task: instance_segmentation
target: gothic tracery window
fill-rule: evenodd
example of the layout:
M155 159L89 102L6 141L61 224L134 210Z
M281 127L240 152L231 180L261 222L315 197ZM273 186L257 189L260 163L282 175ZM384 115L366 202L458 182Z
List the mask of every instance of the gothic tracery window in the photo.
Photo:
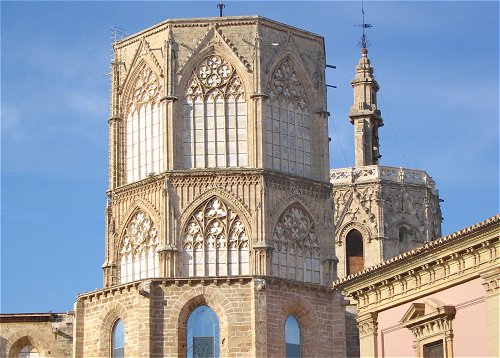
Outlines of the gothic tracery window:
M316 283L320 283L321 278L320 271L320 254L319 245L314 224L308 213L300 205L296 204L291 206L284 211L275 227L273 234L273 242L274 246L273 257L273 275L279 277L301 281Z
M150 217L142 211L138 211L133 217L126 230L121 249L120 270L120 282L123 283L145 278L156 277L159 273L159 265L157 249L159 242L157 229Z
M305 91L293 65L289 59L285 59L276 69L272 75L268 88L269 96L266 124L266 136L265 140L266 146L267 166L275 170L300 176L308 177L311 173L311 121Z
M152 69L144 64L138 75L135 79L132 93L127 104L126 115L126 136L127 182L130 183L145 178L149 175L161 172L163 156L162 148L163 144L162 117L162 109L159 100L161 93L161 89L158 77Z
M247 133L247 107L243 85L235 69L228 61L214 54L207 57L195 68L189 81L184 100L184 123L183 127L184 159L185 168L244 167L248 165Z
M249 262L248 239L245 228L237 214L216 196L197 208L189 220L183 232L183 263L185 276L218 276L245 275L249 274Z

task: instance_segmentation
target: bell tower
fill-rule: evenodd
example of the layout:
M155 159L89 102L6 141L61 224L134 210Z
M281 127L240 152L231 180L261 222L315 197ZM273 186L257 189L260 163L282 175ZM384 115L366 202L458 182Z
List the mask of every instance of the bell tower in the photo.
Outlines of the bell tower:
M378 130L383 124L381 113L377 106L377 94L379 86L374 76L374 70L369 60L365 36L363 32L362 41L361 57L355 69L355 76L351 83L354 94L354 101L349 114L349 120L354 126L355 167L331 170L330 181L333 185L335 238L336 254L339 260L338 267L339 278L353 274L436 238L441 235L441 211L439 205L439 195L434 180L424 171L397 167L379 166L380 159ZM363 23L363 28L371 26Z
M355 164L357 166L374 165L378 164L381 157L379 150L378 128L383 126L383 122L380 111L377 107L377 94L379 86L373 75L373 68L368 57L368 51L364 46L361 50L361 57L357 66L355 77L351 82L354 92L354 102L349 114L350 121L354 126Z

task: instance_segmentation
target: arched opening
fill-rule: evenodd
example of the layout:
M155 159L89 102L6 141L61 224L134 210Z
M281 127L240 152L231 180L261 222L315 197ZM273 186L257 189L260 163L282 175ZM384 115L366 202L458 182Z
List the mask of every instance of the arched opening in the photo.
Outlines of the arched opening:
M20 350L17 356L19 358L39 358L40 356L38 350L31 345L32 344L27 344Z
M125 336L125 332L123 320L118 319L113 326L112 335L111 350L111 354L112 358L123 358L124 356Z
M362 271L364 267L363 238L361 234L358 230L352 229L348 234L346 238L346 263L347 275L353 274Z
M412 231L405 226L401 226L399 229L398 238L399 236L399 252L402 253L411 249L412 243L411 244L412 238Z
M211 358L220 357L219 338L219 320L215 312L209 307L205 305L202 305L195 308L188 318L187 327L187 358Z
M285 353L286 358L297 358L301 357L301 333L300 326L297 320L293 315L289 315L285 323L285 343L286 355Z

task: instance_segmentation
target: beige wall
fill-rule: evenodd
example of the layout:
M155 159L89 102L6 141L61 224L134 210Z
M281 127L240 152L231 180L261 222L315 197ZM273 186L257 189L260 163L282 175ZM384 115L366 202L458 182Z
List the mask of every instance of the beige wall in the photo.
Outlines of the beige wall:
M220 356L241 356L280 357L285 355L284 332L285 319L291 314L295 315L301 327L303 356L345 357L345 321L341 296L325 288L309 284L297 285L290 281L273 278L257 278L242 277L229 279L197 279L161 280L136 282L90 293L79 297L76 304L76 357L102 357L109 354L111 333L114 322L119 318L124 320L126 341L125 356L177 357L185 355L186 339L186 325L189 315L197 306L205 304L212 308L219 317L220 329Z
M49 313L37 314L4 314L0 315L0 357L17 357L21 349L29 344L37 350L41 357L70 357L73 344L73 314L53 314Z

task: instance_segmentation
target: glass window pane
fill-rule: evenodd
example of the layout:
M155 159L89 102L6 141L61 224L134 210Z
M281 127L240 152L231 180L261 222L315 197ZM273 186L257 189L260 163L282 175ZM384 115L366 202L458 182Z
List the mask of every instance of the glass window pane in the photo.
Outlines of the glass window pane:
M301 357L301 348L300 346L301 342L301 338L300 327L296 318L292 315L289 315L285 323L285 333L286 353L286 357Z
M198 307L190 314L187 325L187 357L199 357L214 358L220 356L219 345L219 321L215 312L210 307L203 305Z
M125 333L124 328L124 324L123 322L120 318L115 324L113 328L112 337L112 357L115 358L123 358L124 356Z

